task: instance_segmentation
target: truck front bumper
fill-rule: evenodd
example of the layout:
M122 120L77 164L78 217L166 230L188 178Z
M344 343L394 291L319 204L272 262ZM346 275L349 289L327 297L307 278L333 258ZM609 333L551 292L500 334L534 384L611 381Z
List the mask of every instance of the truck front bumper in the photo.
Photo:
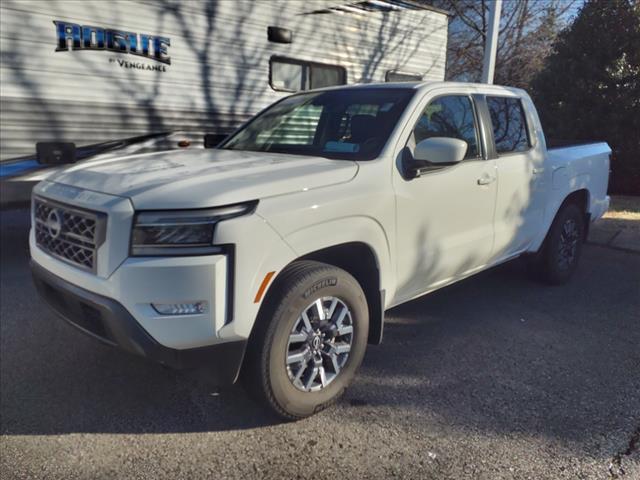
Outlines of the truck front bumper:
M210 370L214 381L221 385L234 383L238 376L244 355L247 342L243 340L224 342L209 346L183 349L173 349L159 343L148 333L123 305L113 299L91 292L69 282L51 273L31 260L31 268L35 285L43 299L68 323L85 333L109 345L115 346L130 353L144 357L173 368L205 367Z

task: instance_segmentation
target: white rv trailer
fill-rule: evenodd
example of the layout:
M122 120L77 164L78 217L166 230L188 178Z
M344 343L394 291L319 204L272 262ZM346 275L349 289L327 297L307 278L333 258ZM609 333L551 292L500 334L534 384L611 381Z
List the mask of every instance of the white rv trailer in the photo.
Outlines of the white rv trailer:
M391 81L444 79L448 20L447 12L430 7L427 0L116 0L3 0L0 4L0 206L28 203L32 186L59 167L42 164L67 162L70 154L74 161L100 154L106 157L177 148L203 148L203 134L225 135L261 109L292 92L331 85ZM35 150L37 142L48 143L44 154Z
M181 1L177 0L81 1L3 0L0 5L1 57L1 136L0 155L5 177L14 158L34 158L36 141L72 142L79 146L167 131L227 133L259 110L290 92L334 84L410 79L444 80L448 16L420 0L303 0L233 0Z

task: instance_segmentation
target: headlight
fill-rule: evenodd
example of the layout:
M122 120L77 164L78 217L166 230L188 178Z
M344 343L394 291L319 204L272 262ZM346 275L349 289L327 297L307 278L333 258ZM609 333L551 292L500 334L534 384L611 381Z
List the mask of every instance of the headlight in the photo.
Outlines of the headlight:
M251 213L255 208L258 202L252 202L244 204L203 210L169 211L147 211L137 213L134 220L131 241L131 256L194 255L218 253L221 249L212 245L215 226L219 221Z

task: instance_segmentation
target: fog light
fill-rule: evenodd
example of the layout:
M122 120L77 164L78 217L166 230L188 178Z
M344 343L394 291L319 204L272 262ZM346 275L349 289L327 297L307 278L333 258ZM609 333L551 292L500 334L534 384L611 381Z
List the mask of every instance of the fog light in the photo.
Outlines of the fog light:
M199 301L195 302L168 304L152 303L151 305L156 312L162 315L186 315L201 314L207 311L208 306L208 302L204 301Z

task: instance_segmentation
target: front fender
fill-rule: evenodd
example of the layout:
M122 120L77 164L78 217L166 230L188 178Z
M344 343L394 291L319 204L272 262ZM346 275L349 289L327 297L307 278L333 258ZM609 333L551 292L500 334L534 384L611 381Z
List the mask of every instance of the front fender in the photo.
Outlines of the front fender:
M360 216L350 216L309 225L286 236L285 240L299 257L330 247L355 242L362 243L370 247L376 258L378 271L380 272L380 289L387 291L387 298L392 298L395 291L395 286L392 281L390 247L388 239L382 226L377 221L370 217Z
M227 244L234 245L235 252L232 266L233 276L229 283L232 287L233 304L232 320L218 331L218 337L228 341L248 339L256 319L262 301L268 293L268 289L264 290L258 299L258 292L267 275L270 281L265 283L270 288L273 279L285 266L295 259L297 255L268 222L259 215L255 214L249 216L221 222L216 231L215 242L222 245ZM275 274L269 275L270 271Z

